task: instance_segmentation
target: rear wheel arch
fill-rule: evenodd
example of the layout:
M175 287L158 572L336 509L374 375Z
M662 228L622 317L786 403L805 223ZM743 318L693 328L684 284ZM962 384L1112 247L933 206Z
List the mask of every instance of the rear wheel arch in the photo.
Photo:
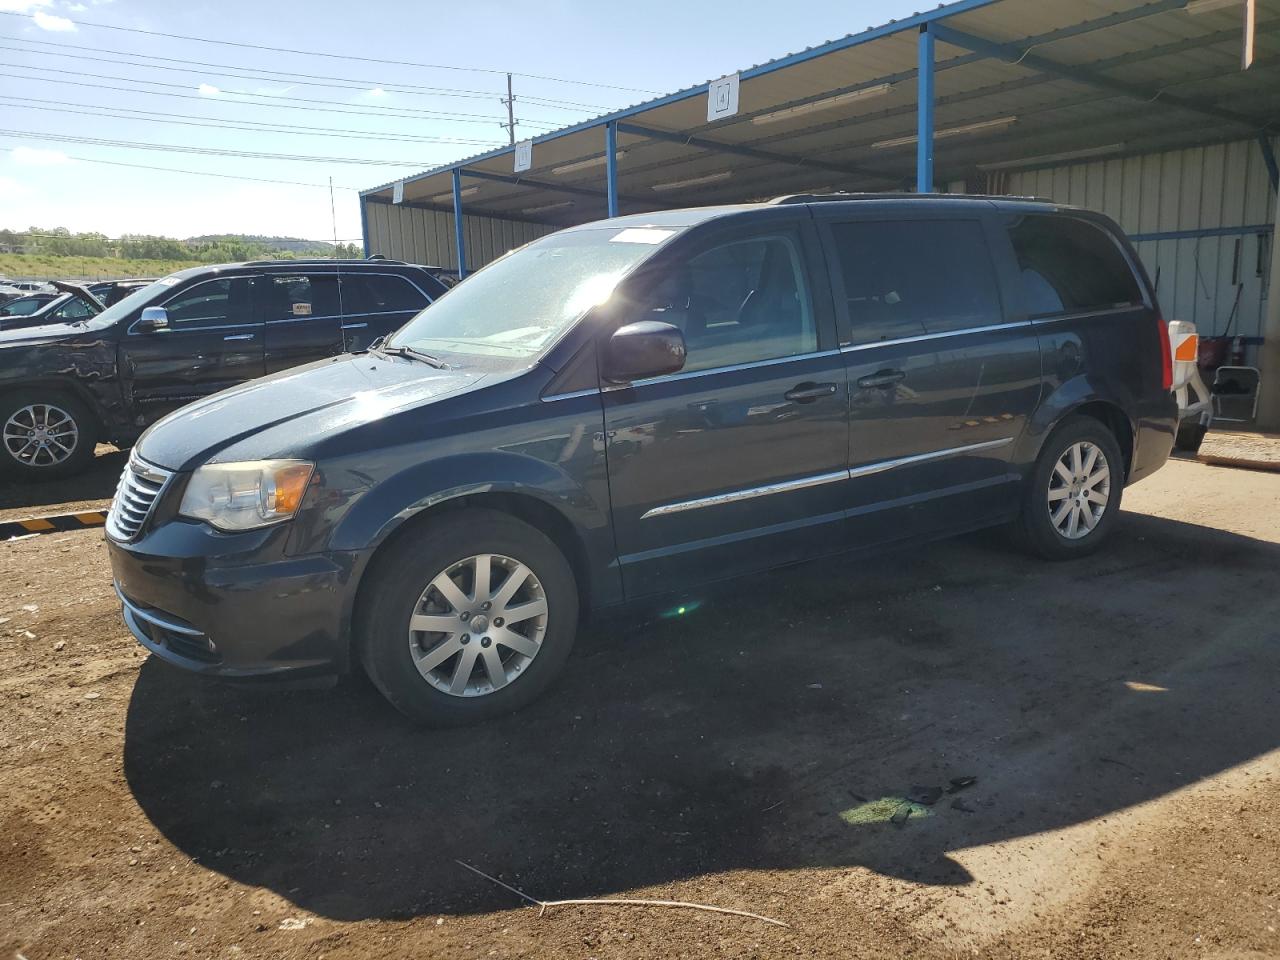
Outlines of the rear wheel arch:
M1123 459L1126 481L1131 471L1135 452L1135 432L1131 420L1119 405L1105 400L1090 400L1067 410L1053 425L1054 430L1071 416L1085 416L1099 421L1111 432L1120 448ZM1046 435L1052 433L1052 428Z

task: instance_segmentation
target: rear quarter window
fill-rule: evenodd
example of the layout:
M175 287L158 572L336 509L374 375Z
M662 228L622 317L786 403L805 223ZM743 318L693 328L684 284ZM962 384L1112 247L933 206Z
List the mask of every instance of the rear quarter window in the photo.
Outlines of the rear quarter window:
M1133 271L1114 239L1107 231L1084 220L1062 216L1029 215L1018 218L1008 228L1017 262L1025 307L1032 318L1066 313L1089 312L1143 304L1143 296Z
M345 315L354 315L421 311L431 300L416 286L405 278L397 275L357 275L343 275L341 282L342 310Z

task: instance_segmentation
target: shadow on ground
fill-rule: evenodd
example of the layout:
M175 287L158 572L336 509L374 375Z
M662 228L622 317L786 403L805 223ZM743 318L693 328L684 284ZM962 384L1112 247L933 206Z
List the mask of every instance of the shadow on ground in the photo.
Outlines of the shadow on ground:
M98 445L96 458L86 471L71 477L35 482L23 481L0 475L0 510L29 508L32 515L52 512L69 504L73 505L84 501L108 499L112 497L129 454L106 445Z
M430 732L403 723L363 681L321 693L254 693L203 683L153 660L140 673L126 721L125 771L136 800L167 838L202 865L245 883L268 887L308 910L341 920L515 907L515 898L456 866L461 858L544 899L604 895L730 869L854 865L928 884L962 884L971 879L947 851L1060 828L1161 796L1280 746L1277 546L1190 525L1126 513L1112 545L1098 560L1055 565L1032 562L985 535L864 562L832 561L757 580L685 617L627 631L596 627L583 636L562 682L541 702L511 718L472 729ZM839 814L864 802L959 776L979 778L962 796L969 812L939 801L928 818L850 826Z

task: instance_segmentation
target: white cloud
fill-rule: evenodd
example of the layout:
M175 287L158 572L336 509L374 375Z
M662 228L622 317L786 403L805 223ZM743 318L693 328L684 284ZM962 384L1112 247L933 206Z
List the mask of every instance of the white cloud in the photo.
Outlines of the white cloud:
M219 88L213 85L205 83L201 83L197 88L198 92L201 96L206 96L210 97L217 96L222 92Z
M68 18L45 13L38 9L33 16L33 21L40 29L53 32L73 32L77 30L75 23Z
M76 2L67 5L66 9L70 12L82 12L87 10L88 8L84 3Z
M385 90L380 87L375 87L367 91L368 96L377 98L384 97L387 95Z
M67 155L57 150L26 147L21 146L13 149L10 154L13 162L19 165L31 167L42 167L66 164L72 161Z
M51 0L0 0L0 11L24 14L30 13L39 8L47 6L51 3Z

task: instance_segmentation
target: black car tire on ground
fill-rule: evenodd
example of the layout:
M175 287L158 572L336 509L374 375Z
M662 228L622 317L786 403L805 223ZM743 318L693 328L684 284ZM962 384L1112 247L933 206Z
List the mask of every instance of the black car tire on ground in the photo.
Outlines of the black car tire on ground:
M30 388L0 395L0 474L28 481L65 477L80 472L93 460L97 439L98 425L88 407L73 395L54 389ZM11 420L27 407L44 408L55 407L73 421L76 429L76 439L72 450L57 462L41 463L24 462L18 458L20 437L13 436L14 425L10 425Z
M579 620L578 589L570 565L555 544L539 530L507 514L492 510L468 508L423 520L398 533L364 575L356 616L355 633L359 656L371 681L398 710L415 720L437 726L468 724L514 711L539 696L559 674L573 645ZM436 688L420 673L411 649L410 618L421 612L420 601L431 582L458 563L478 555L494 555L518 561L532 571L547 604L546 624L538 651L507 685L482 695L456 696Z
M1181 451L1192 453L1198 453L1207 431L1207 427L1203 423L1189 421L1185 421L1179 424L1175 439L1175 448Z
M1110 430L1098 420L1088 416L1069 416L1055 429L1044 443L1024 495L1022 511L1018 526L1025 542L1033 552L1046 559L1063 560L1086 556L1099 548L1110 533L1120 506L1124 483L1124 462L1119 446ZM1078 443L1093 444L1105 458L1110 477L1107 503L1093 529L1076 539L1070 539L1056 528L1049 513L1048 494L1059 459Z

